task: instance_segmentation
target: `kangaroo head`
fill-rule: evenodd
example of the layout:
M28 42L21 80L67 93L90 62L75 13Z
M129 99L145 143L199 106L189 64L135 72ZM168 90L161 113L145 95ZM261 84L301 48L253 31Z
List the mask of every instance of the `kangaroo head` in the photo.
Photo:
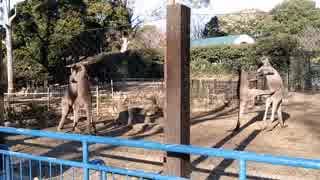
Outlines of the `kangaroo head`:
M260 60L262 62L263 66L271 66L270 61L269 59L271 59L267 56L262 56Z
M258 74L263 75L271 75L275 73L275 70L270 63L269 58L270 57L264 56L262 57L261 57L260 61L261 61L263 65L257 70Z
M76 83L82 80L89 80L89 78L86 68L83 64L78 64L71 67L71 73L70 80L72 83Z

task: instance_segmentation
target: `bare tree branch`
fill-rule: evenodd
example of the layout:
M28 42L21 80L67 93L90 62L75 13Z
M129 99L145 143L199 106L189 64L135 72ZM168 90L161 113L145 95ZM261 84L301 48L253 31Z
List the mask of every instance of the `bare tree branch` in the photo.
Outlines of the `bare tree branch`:
M15 6L14 10L15 8L14 12L14 16L13 14L9 19L9 25L13 24L12 23L12 22L16 16L17 14L17 7Z

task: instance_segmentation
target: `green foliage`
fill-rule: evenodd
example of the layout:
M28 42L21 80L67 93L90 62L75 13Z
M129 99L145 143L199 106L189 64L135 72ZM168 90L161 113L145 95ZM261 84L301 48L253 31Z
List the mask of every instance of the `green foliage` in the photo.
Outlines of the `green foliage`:
M195 48L191 50L191 72L195 74L226 74L230 73L234 71L240 67L247 68L251 68L257 64L255 55L254 51L254 47L250 46L211 46L207 47Z
M217 16L213 16L215 17L212 17L210 21L206 24L204 29L202 33L202 36L205 38L214 37L218 37L228 35L225 32L221 31L219 24L219 21Z
M295 55L297 47L297 42L289 36L284 34L280 34L278 35L259 40L255 45L227 46L213 46L197 48L193 48L191 51L191 71L194 75L213 74L211 75L224 74L229 74L236 71L239 67L250 70L257 68L260 64L259 58L264 55L271 57L271 62L275 68L283 72L287 72L289 69L289 56Z
M305 26L312 25L316 27L320 27L320 10L315 8L315 2L311 0L288 0L290 1L285 1L273 9L271 13L272 13L273 20L278 23L281 24L282 28L281 31L285 33L292 34L296 34L303 30Z
M245 10L238 13L240 13L241 14L230 15L226 15L219 17L219 21L220 25L222 31L228 34L247 34L251 36L255 36L259 34L259 27L265 24L260 22L265 22L267 18L268 19L270 15L264 12L262 12L258 10Z
M296 52L298 49L298 44L296 39L286 34L279 34L272 36L259 40L255 47L255 51L257 55L267 55L271 57L272 58L272 62L274 66L282 71L288 71L289 69L288 64L289 66L289 60L290 56L297 56Z
M135 50L130 50L125 53L104 53L96 57L96 63L89 66L89 72L92 78L94 76L99 78L101 80L105 80L123 78L159 78L163 76L163 62L164 57L161 51L152 49L139 49Z
M131 10L127 8L119 1L104 1L100 0L96 1L88 0L63 1L45 0L28 0L19 4L17 10L18 13L13 26L14 38L15 76L19 82L27 80L43 80L53 76L52 80L59 81L63 80L65 75L65 66L73 62L78 61L81 56L93 56L103 51L107 51L114 49L113 44L108 41L111 28L115 29L118 32L127 31L131 30L130 21L132 14ZM118 42L120 38L118 34L111 42ZM94 31L87 31L87 29L98 29Z
M283 2L274 8L271 12L271 17L266 18L265 20L260 23L257 29L260 33L265 34L275 34L282 33L288 34L295 35L301 32L306 26L320 27L320 10L315 7L315 2L311 0L288 0Z

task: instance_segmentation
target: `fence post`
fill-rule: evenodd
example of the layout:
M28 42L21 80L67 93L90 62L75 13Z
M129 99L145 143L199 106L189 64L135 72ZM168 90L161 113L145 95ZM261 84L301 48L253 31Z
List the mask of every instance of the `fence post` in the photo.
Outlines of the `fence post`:
M166 143L175 144L190 144L190 90L190 72L189 74L190 61L190 9L184 5L178 4L167 6L167 44L165 64L166 101L165 102L165 135ZM173 153L167 152L165 163L165 174L173 176L188 177L190 176L190 154L185 154Z
M10 176L13 176L13 174L11 174L10 168L10 163L11 165L10 160L10 156L6 155L4 156L5 160L5 168L3 167L5 170L6 179L10 180L10 179L14 178Z
M96 114L98 118L99 115L99 85L97 85L96 88Z
M85 167L83 167L83 180L89 180L89 169L85 166L88 164L89 160L89 153L88 142L86 141L82 141L82 146L83 158L82 156L83 160L83 163Z
M242 159L240 161L239 179L240 180L246 180L246 161Z
M228 83L228 86L230 87L228 87L231 91L231 94L230 91L229 91L227 99L227 101L231 101L232 99L233 91L232 84L232 80L230 79Z
M113 80L111 78L111 90L112 100L114 97L114 93L113 84Z
M47 107L49 112L50 110L50 87L48 87L47 90L47 99L48 101L47 102Z

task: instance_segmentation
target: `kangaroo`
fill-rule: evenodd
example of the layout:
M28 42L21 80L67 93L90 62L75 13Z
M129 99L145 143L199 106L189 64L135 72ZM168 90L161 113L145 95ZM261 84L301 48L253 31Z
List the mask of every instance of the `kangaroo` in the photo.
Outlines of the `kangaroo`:
M239 72L239 83L238 87L239 95L239 107L238 118L236 123L236 127L232 130L235 131L239 130L239 129L241 125L241 120L243 117L244 112L245 110L248 106L249 102L253 102L255 98L255 97L263 95L268 95L272 94L272 92L268 90L252 89L249 88L249 83L248 74L249 73L242 69Z
M272 67L272 66L269 61L269 57L264 56L260 59L263 64L257 71L258 75L262 75L266 77L267 84L268 90L272 93L266 100L266 107L263 119L264 123L264 129L268 130L268 131L272 130L272 129L271 125L274 120L275 113L277 110L278 119L282 128L286 127L283 120L282 113L282 104L283 100L284 88L283 81L278 71ZM272 104L272 112L270 120L268 124L266 123L268 111L271 104Z
M61 131L64 125L65 120L67 116L72 108L76 98L77 98L78 95L77 90L77 84L75 78L77 75L77 68L76 66L72 66L71 69L71 74L69 78L69 83L66 91L62 99L61 104L62 114L61 119L58 126L57 130L60 131ZM75 120L75 115L74 116L74 122ZM75 110L74 113L75 114Z
M76 65L72 66L71 70L71 74L69 82L69 84L67 92L62 101L62 117L59 124L58 129L59 132L62 128L64 124L65 119L69 112L72 106L74 113L74 118L72 130L74 131L77 127L76 128L79 118L79 109L84 108L86 112L86 115L88 123L88 130L91 134L91 125L96 133L96 129L92 118L92 104L90 86L89 78L85 67L83 64L78 64L80 65Z

